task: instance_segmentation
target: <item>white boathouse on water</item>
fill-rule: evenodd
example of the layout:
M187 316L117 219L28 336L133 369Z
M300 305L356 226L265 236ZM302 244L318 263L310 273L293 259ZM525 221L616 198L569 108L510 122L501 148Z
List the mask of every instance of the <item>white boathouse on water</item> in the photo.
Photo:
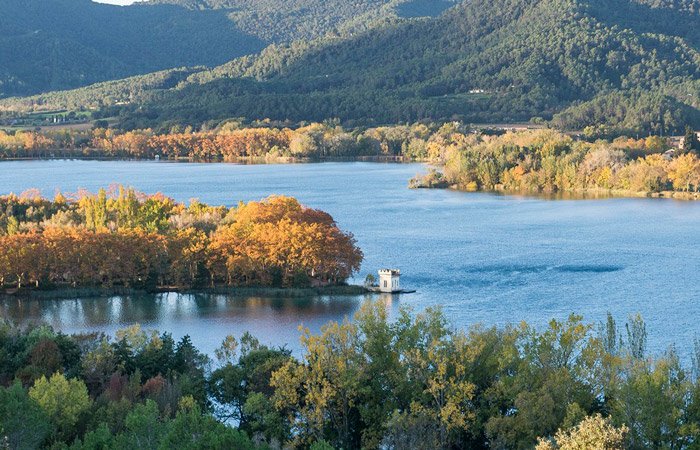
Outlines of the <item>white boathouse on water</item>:
M390 293L397 292L401 291L400 284L400 270L396 269L381 269L378 271L379 279L379 292Z

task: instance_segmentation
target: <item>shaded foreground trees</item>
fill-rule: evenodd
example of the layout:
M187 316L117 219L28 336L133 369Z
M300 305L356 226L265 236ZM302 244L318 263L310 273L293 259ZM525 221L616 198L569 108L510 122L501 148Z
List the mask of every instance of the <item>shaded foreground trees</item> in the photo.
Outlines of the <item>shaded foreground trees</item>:
M262 201L239 205L235 208L212 207L193 201L187 207L161 195L148 196L120 187L109 194L102 189L97 195L82 193L69 200L59 193L53 202L30 193L22 197L7 196L0 199L0 286L47 288L59 286L121 286L143 288L162 286L234 285L301 286L343 283L358 268L363 257L351 234L341 231L331 216L323 212L304 207L291 197L271 197Z
M118 332L114 341L96 334L68 336L55 332L46 326L21 331L3 323L0 327L0 382L4 387L0 387L0 429L4 448L19 449L55 448L94 449L167 449L171 448L252 449L256 447L244 434L217 421L208 412L210 405L207 395L206 369L209 359L197 351L186 336L176 343L169 334L146 333L137 326ZM52 361L37 356L37 349L53 346Z
M622 328L611 318L595 327L575 315L539 329L524 324L501 328L477 326L469 330L454 330L439 309L416 314L404 308L392 322L383 303L366 303L351 322L329 323L317 334L303 330L301 358L294 357L288 349L268 347L247 333L239 338L225 337L213 360L198 352L187 336L176 343L169 334L146 333L137 326L118 332L114 340L98 335L65 336L45 327L21 330L5 325L0 327L0 403L0 434L14 449L42 446L81 448L254 448L250 438L264 448L394 448L398 449L517 448L560 449L591 448L696 448L699 436L700 383L697 369L685 370L673 349L654 359L645 354L646 328L637 316Z

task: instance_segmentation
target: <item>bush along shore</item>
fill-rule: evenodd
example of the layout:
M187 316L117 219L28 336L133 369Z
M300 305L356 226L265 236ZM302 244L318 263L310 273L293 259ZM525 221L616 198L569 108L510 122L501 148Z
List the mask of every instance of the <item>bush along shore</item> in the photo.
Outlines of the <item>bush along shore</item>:
M242 203L233 208L209 206L196 201L185 205L159 194L147 195L116 185L109 191L102 189L96 194L82 192L67 196L59 193L52 201L30 191L21 196L9 195L0 198L0 286L10 292L28 289L47 290L82 288L105 290L186 290L196 288L317 288L344 285L349 277L359 269L363 256L352 235L339 229L332 217L325 212L305 207L293 198L274 196L259 202Z
M476 326L468 330L453 330L442 311L431 309L417 314L404 307L391 322L381 301L365 303L352 321L330 322L317 334L301 330L301 354L293 356L288 349L267 346L249 334L225 337L213 355L203 355L186 335L177 342L169 333L146 332L137 325L116 332L114 338L99 334L66 335L43 326L20 329L0 322L0 440L6 448L19 449L251 449L487 449L693 449L700 438L700 384L697 365L700 349L695 342L691 368L683 367L674 349L653 358L646 353L647 329L640 317L632 317L621 327L610 315L603 324L587 324L574 315L538 329L524 324L501 327Z

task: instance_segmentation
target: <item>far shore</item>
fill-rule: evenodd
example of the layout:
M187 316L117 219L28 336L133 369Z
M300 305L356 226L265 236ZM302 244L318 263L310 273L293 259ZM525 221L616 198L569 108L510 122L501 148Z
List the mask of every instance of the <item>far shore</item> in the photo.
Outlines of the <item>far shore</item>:
M336 157L332 156L311 158L307 157L272 156L241 157L230 159L202 159L186 157L170 158L138 158L123 156L85 155L65 153L67 154L49 154L40 156L18 157L0 157L0 162L5 161L45 161L68 160L103 161L170 162L177 163L219 163L242 164L296 164L326 162L369 162L392 163L401 163L424 162L420 160L397 155L375 155L344 157Z
M36 289L32 288L14 289L7 289L0 292L0 300L20 300L24 299L55 300L94 297L101 297L147 295L162 293L225 295L245 297L251 297L255 296L273 298L277 297L286 298L306 297L316 295L355 296L373 293L362 285L336 285L334 286L310 287L284 287L248 286L244 287L222 286L199 288L161 287L151 290L131 288L120 286L110 287L78 287L74 288L66 287L51 289Z

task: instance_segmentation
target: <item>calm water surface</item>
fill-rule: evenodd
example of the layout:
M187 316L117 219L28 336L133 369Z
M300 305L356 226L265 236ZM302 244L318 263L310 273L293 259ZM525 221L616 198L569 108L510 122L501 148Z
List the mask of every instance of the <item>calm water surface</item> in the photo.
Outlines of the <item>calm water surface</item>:
M620 321L639 311L648 323L650 348L658 353L675 342L681 354L687 354L693 337L700 332L700 203L652 199L556 200L445 191L407 189L407 180L424 168L416 164L337 163L280 165L186 164L161 162L20 161L0 163L0 193L17 192L34 187L51 196L57 188L71 193L82 187L90 190L120 182L146 192L160 191L183 202L195 197L207 203L233 205L240 201L258 200L272 194L293 195L309 206L330 212L343 228L354 233L366 257L357 281L381 267L401 268L403 286L418 293L382 298L394 314L402 304L419 310L439 304L455 326L464 327L477 323L502 325L523 320L542 326L551 318L564 318L571 312L581 313L589 323L603 320L608 310ZM364 299L356 297L320 297L300 299L237 298L229 296L163 294L141 297L33 301L13 299L0 304L0 314L21 321L45 321L68 333L90 330L112 331L133 323L173 333L176 338L188 333L199 347L211 352L227 334L239 335L247 329L269 344L284 345L298 351L298 325L317 330L326 322L352 316Z

